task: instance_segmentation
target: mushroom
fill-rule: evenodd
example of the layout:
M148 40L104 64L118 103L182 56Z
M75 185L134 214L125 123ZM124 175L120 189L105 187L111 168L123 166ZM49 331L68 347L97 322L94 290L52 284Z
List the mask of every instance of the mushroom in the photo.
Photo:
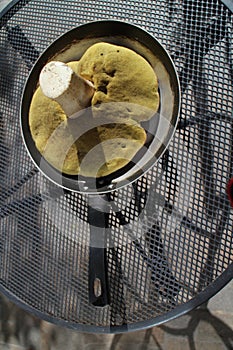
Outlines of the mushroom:
M68 118L75 115L78 112L84 109L90 105L92 97L95 91L93 84L89 81L84 79L75 73L69 66L62 62L56 61L52 61L45 65L40 74L39 80L40 86L44 95L58 102L64 111Z

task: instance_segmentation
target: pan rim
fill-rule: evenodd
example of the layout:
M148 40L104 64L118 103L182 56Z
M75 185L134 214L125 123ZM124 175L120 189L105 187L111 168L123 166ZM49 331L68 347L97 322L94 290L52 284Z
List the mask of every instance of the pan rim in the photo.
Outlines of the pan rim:
M156 165L159 160L163 155L169 146L173 138L176 131L180 113L181 97L181 91L179 79L174 62L173 61L167 50L158 39L151 35L148 31L141 27L126 21L107 19L87 22L71 29L61 35L56 39L43 51L34 64L25 82L20 103L20 130L24 145L30 158L39 171L44 176L56 185L66 190L85 194L106 193L120 189L134 182ZM25 102L28 104L27 112L28 112L30 107L31 99L35 90L35 84L33 89L29 88L32 77L32 75L38 74L39 67L41 67L48 62L51 57L49 54L51 50L68 37L72 37L72 35L78 31L83 32L94 27L99 25L104 26L116 25L135 31L151 42L159 46L165 55L166 59L172 70L169 74L169 79L173 76L173 83L174 103L172 109L172 119L174 119L172 125L172 131L169 130L166 136L166 145L161 145L156 155L147 162L143 168L143 170L139 169L137 170L127 178L116 183L112 182L103 188L99 188L91 189L85 186L82 181L71 179L67 175L62 173L47 162L36 148L35 145L31 147L29 143L34 143L31 136L30 133L27 113L27 120L24 116ZM46 171L42 170L40 166L40 162L35 159L33 152L37 154L37 158L42 159L46 166ZM150 50L151 50L148 44L143 43L136 37L134 38L125 34L126 38L137 40L141 44ZM31 94L30 102L24 100L28 98L26 97L29 89ZM62 178L62 184L57 180ZM66 48L70 42L70 41L66 43ZM53 56L60 52L58 50ZM123 174L118 177L125 177ZM27 123L25 131L25 123ZM71 185L75 182L75 186ZM32 152L32 147L35 149Z

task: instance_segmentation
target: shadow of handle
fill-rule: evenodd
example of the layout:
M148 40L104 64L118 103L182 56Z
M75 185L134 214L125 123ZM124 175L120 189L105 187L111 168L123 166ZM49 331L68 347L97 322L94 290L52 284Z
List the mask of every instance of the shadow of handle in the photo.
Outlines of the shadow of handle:
M7 34L8 40L14 49L19 53L26 64L29 70L30 70L37 59L38 59L39 55L39 51L35 49L33 45L23 32L19 25L12 27L6 27L8 35Z

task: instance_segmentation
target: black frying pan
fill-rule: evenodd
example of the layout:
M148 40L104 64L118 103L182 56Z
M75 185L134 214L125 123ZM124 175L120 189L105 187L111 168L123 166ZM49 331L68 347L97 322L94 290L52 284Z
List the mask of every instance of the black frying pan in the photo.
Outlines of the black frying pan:
M180 89L177 74L172 61L164 47L152 36L140 28L131 24L118 21L107 20L88 23L75 28L61 36L46 49L39 58L32 69L26 82L22 97L20 117L22 134L25 145L32 160L44 175L59 186L72 191L84 192L90 194L89 201L90 243L96 239L96 234L99 235L99 239L103 244L101 248L90 244L89 283L89 296L90 302L97 306L103 306L109 303L106 262L106 251L104 247L107 212L107 196L103 194L134 181L153 166L166 150L175 130L178 120L180 101ZM38 85L39 75L45 64L52 60L58 60L64 62L79 60L88 47L95 43L101 41L112 43L130 48L146 58L154 69L158 78L160 98L160 107L156 117L143 124L147 132L148 138L145 146L126 167L106 177L94 179L78 176L72 176L61 173L44 160L42 156L36 148L30 132L28 118L31 99ZM102 193L102 200L98 200L98 196L92 196L96 193Z

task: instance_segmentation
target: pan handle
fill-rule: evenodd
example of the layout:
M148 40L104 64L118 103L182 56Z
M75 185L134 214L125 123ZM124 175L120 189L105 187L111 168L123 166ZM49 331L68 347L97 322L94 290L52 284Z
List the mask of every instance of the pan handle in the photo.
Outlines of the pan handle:
M89 260L89 272L88 277L89 281L89 302L95 306L104 307L110 303L107 269L107 254L105 246L106 246L106 232L108 217L108 206L109 208L108 200L106 195L89 195L88 218L90 226L90 237Z

